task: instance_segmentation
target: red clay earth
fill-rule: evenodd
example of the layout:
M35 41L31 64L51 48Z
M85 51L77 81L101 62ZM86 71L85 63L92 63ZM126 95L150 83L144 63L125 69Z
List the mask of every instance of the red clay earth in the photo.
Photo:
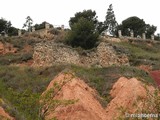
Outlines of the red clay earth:
M141 65L137 67L145 71L150 74L150 75L159 87L160 87L160 70L158 70L152 71L152 66L146 65Z
M110 92L111 97L112 95L112 99L108 105L104 108L101 105L98 100L97 101L98 96L97 92L92 88L87 85L84 81L74 75L74 73L61 73L55 77L50 83L47 88L42 94L40 103L43 105L41 113L45 120L49 120L57 118L59 120L111 120L126 119L125 115L124 110L128 113L134 113L137 111L150 108L151 109L153 108L147 104L146 105L148 99L152 99L151 97L147 97L147 93L146 88L150 94L153 94L154 88L154 87L148 85L144 89L145 84L143 82L139 81L135 78L128 79L124 77L119 78L115 84L113 86L111 91ZM75 101L74 103L66 105L64 104L59 104L68 100Z
M150 73L151 77L155 80L156 84L160 87L160 70L154 70L156 71L151 71Z
M53 81L52 80L47 88L47 90L41 95L45 95L47 92L47 91L52 89L53 88L54 88L54 92L52 93L56 95L52 97L54 98L50 98L51 102L52 100L54 101L56 100L63 101L63 102L68 100L77 101L73 104L66 105L60 104L54 107L50 107L52 106L49 101L50 100L46 101L46 97L41 101L44 101L45 100L47 105L44 106L48 106L46 110L45 111L44 107L42 112L45 116L45 120L49 120L54 119L55 116L58 120L108 120L105 118L107 118L106 114L105 109L103 109L99 102L96 98L97 95L95 90L91 88L82 80L78 78L71 74L60 73L57 77L55 77ZM61 89L59 90L55 88L54 87L55 86L61 86Z
M6 111L5 113L5 111L0 105L0 119L3 120L16 120L14 118L10 116Z

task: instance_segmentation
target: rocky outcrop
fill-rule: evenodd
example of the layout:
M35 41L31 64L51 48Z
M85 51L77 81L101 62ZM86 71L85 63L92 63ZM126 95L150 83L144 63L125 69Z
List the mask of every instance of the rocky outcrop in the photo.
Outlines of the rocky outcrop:
M44 39L50 40L54 38L54 34L51 34L50 30L51 31L54 29L52 28L49 29L42 29L34 31L31 33L30 32L30 36L38 37Z
M34 61L34 65L37 66L50 66L54 64L69 63L67 64L71 63L78 64L79 62L79 55L77 51L73 51L70 47L67 47L62 44L56 44L53 42L45 42L43 43L39 43L35 46L34 51L33 57Z
M74 49L68 46L62 45L64 44L58 44L50 41L48 42L38 43L34 48L34 52L33 56L34 62L33 66L50 66L56 64L73 64L85 66L95 66L106 67L110 65L129 65L129 63L128 59L126 55L122 53L121 54L117 54L117 53L114 49L109 43L103 42L100 43L95 50L92 50L84 51L80 53Z
M106 115L105 109L103 109L98 101L95 97L97 96L96 92L80 79L74 76L74 74L68 73L70 74L61 73L51 81L47 89L42 95L41 99L41 103L43 106L42 112L41 115L46 119L44 120L49 120L55 118L56 118L59 120L106 120L107 116Z

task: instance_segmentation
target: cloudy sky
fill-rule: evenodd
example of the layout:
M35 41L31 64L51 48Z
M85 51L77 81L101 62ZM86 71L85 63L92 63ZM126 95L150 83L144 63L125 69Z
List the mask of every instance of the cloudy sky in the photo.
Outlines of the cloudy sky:
M160 20L159 13L160 9L158 0L0 0L0 17L2 17L6 19L6 20L10 20L13 26L20 28L22 28L24 22L26 17L29 16L33 19L34 23L40 23L44 21L46 21L54 25L60 25L64 24L64 25L69 27L68 22L71 16L72 18L76 12L82 11L85 9L91 9L96 11L98 18L100 21L104 21L105 17L109 4L113 4L113 9L115 13L117 22L120 24L123 20L127 18L132 16L136 16L144 20L146 23L151 24L157 26L157 33L160 33Z

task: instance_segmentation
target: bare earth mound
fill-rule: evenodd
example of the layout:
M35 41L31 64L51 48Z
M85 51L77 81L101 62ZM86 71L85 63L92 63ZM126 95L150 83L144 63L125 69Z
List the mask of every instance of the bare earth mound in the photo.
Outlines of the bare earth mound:
M108 120L117 119L118 117L122 119L123 119L127 116L124 116L128 113L132 114L133 113L137 113L137 114L142 112L143 110L143 109L151 107L146 102L148 101L146 100L149 96L149 92L150 93L152 94L154 90L155 89L151 86L146 85L140 81L139 81L135 78L128 79L124 77L121 77L113 86L113 87L110 93L113 98L109 104L108 105L106 110L107 112L107 116Z
M105 110L101 107L100 103L96 100L96 92L85 83L81 80L78 78L74 77L74 75L70 74L66 74L62 73L64 74L59 74L49 85L46 91L44 92L42 96L44 97L47 92L48 91L52 89L50 88L55 88L54 91L53 93L52 91L52 95L54 94L53 98L52 99L56 100L58 104L56 107L55 103L53 107L51 104L53 103L49 102L50 104L47 103L46 107L44 107L48 109L43 109L43 113L47 110L45 117L46 120L48 120L55 117L56 118L59 120L106 120L106 114ZM56 89L56 87L57 86L61 86L59 87L61 88L57 87L59 90Z
M0 120L15 120L15 119L11 117L8 113L7 114L1 106L0 108Z
M148 94L153 94L154 89L155 90L152 86L146 85L140 81L139 81L135 78L129 79L122 77L114 84L112 89L110 93L113 99L111 101L108 105L106 109L104 109L96 98L98 97L96 93L96 91L91 88L82 80L74 76L74 74L70 73L61 73L51 81L46 91L42 94L41 98L42 110L41 115L45 120L49 120L55 118L59 120L109 120L120 119L118 118L124 119L126 118L125 114L128 113L135 113L142 112L144 108L152 110L153 109L155 104L151 104L151 107L149 104L145 104L147 99L151 99Z

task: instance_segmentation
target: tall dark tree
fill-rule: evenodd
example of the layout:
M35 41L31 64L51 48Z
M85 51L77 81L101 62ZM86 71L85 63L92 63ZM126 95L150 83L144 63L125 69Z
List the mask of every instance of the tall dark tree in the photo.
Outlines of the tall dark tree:
M7 20L6 20L3 18L1 18L0 21L0 34L2 31L7 32L5 31L7 28L7 24L8 24Z
M88 20L88 21L92 21L96 27L98 23L98 22L96 14L96 12L91 10L85 10L82 12L77 12L75 15L75 17L71 17L69 21L69 24L71 28L73 24L78 22L79 19L83 17L84 18Z
M32 18L29 16L27 16L26 21L23 26L23 28L25 28L29 31L27 32L31 32L31 29L33 22Z
M8 21L3 18L1 18L0 21L0 33L4 34L8 34L9 36L13 36L14 34L14 36L18 34L18 29L14 27L12 27L11 21Z
M129 35L131 30L133 31L135 36L140 35L145 32L145 27L146 25L143 19L141 19L135 16L131 17L130 17L122 21L121 29L124 36L128 36Z
M146 38L150 38L152 34L153 36L155 32L156 32L157 28L156 26L148 24L146 24Z
M103 31L104 31L109 27L105 25L104 22L98 22L98 25L97 23L96 29L99 34L103 33Z
M95 11L87 10L82 11L84 12L79 12L75 14L75 17L72 17L69 22L71 29L71 30L68 34L67 40L66 40L68 44L72 46L73 47L81 47L85 49L89 49L93 48L98 39L99 34L98 33L96 29L98 22L97 18L96 13Z
M115 14L114 13L112 4L110 4L108 9L107 12L106 18L104 22L104 23L107 28L107 33L108 31L111 35L115 35L116 33L117 28L118 24L116 20Z
M157 35L155 35L155 40L160 40L160 33L157 33Z
M125 36L129 36L130 34L131 29L134 33L135 37L139 36L137 35L141 36L143 34L141 33L146 33L146 38L150 38L152 34L154 34L157 28L155 27L157 26L153 26L152 24L152 26L148 24L146 24L144 20L139 18L135 16L131 17L130 17L122 21L122 24L118 26L118 29L122 30L122 34Z
M93 22L96 30L99 34L107 28L103 25L105 24L101 22L99 22L97 18L99 17L96 16L96 12L91 10L85 10L82 12L77 12L75 15L75 17L71 17L70 21L69 22L70 27L72 27L73 24L78 22L79 19L83 17L84 18L88 20Z
M5 32L8 34L8 31L11 27L12 26L11 21L8 21L6 24Z
M17 36L18 34L18 29L14 27L10 26L12 27L9 27L8 31L8 35L11 36Z

